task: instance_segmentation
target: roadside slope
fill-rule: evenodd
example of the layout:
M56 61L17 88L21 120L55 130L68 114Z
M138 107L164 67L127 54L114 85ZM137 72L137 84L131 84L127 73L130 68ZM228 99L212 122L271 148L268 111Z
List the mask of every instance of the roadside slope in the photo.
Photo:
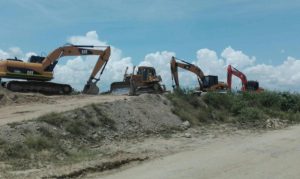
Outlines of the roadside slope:
M129 99L129 96L122 96L100 95L96 96L86 95L62 96L44 96L37 94L32 95L30 94L19 94L17 98L25 98L27 101L24 100L16 104L12 102L7 105L1 106L0 111L0 126L9 123L15 122L19 122L25 120L29 120L53 112L62 112L71 110L85 106L94 103L100 103L111 102L119 100Z
M141 165L106 176L100 174L89 177L108 179L127 178L136 179L165 178L163 179L200 178L220 178L224 179L241 178L299 178L300 172L299 168L300 162L300 126L295 126L284 130L272 131L262 134L254 134L244 137L238 136L227 138L223 140L217 140L204 146L198 146L195 150L179 153L145 163Z

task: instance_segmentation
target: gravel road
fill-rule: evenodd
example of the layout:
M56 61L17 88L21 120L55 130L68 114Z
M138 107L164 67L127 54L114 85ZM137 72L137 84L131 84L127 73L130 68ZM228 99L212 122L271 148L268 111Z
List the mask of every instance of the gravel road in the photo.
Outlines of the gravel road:
M130 168L124 169L105 175L99 173L90 178L117 179L121 178L140 179L180 179L184 178L195 179L206 179L219 178L225 179L244 178L248 179L259 178L270 178L274 179L278 178L282 179L286 178L293 179L299 178L300 174L299 165L300 167L300 126L295 126L282 130L272 131L261 134L251 134L247 136L229 136L221 140L215 140L208 144L198 146L193 150L183 152L153 160Z

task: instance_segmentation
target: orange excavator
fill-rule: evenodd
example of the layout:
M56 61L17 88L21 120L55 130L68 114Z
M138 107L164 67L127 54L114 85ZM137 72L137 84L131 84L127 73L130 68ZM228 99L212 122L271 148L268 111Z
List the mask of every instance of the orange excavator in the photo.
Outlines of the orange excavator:
M252 81L248 81L246 75L240 71L230 65L228 65L227 70L227 79L228 89L231 90L232 86L232 75L236 76L236 77L240 78L240 79L242 83L241 91L245 92L246 91L252 92L250 91L260 92L264 91L264 89L259 87L259 82L251 80Z
M67 56L78 56L95 55L99 56L99 57L89 78L82 92L86 94L99 94L99 88L95 85L100 79L101 74L102 74L109 59L110 55L110 47L106 47L105 51L96 48L100 46L80 45L67 45L58 48L51 52L48 56L44 57L38 56L31 56L28 61L29 62L24 62L16 58L12 59L0 60L0 78L16 79L20 79L23 81L19 81L14 80L5 82L1 82L2 86L12 91L19 92L37 92L45 94L70 94L73 89L69 84L61 84L48 82L53 79L53 71L60 58ZM100 78L96 78L97 73L101 70L99 77Z
M183 60L181 60L175 57L172 57L171 62L170 62L172 78L172 82L175 81L175 85L173 85L173 88L178 88L180 87L179 83L178 72L178 67L191 72L198 76L197 77L199 85L199 91L195 91L198 93L210 91L217 91L226 90L227 88L227 84L223 82L219 82L218 80L218 76L210 75L205 76L203 72L200 68L195 65L190 63Z

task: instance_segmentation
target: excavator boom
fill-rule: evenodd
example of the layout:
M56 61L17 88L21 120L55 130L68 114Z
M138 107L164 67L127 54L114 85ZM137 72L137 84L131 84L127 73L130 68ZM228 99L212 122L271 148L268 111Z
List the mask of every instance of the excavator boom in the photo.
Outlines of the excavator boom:
M244 91L246 91L247 82L247 78L245 74L235 68L230 65L228 65L227 72L227 79L228 89L231 90L232 86L232 75L234 75L239 78L240 78L241 82L242 82L242 86L241 90Z

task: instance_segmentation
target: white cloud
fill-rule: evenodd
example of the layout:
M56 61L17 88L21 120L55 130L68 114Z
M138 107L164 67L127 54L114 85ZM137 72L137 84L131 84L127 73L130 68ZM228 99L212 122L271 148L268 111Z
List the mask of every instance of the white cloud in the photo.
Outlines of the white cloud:
M248 80L256 80L260 82L260 86L272 90L285 90L300 91L300 59L289 57L280 64L278 65L257 64L254 56L251 57L239 50L235 50L229 46L223 50L219 57L215 51L208 49L199 49L196 53L195 60L186 60L200 67L206 75L218 75L220 81L226 81L227 74L226 70L227 65L230 64L246 74ZM162 51L146 54L144 60L138 64L133 64L131 57L124 57L121 50L111 45L111 56L109 61L99 83L101 91L105 91L109 89L110 84L115 81L121 81L126 67L130 67L129 72L131 72L133 65L145 65L155 67L157 74L161 76L168 89L171 89L172 79L171 81L170 63L169 65L172 56L176 56L175 52ZM85 57L73 57L68 59L65 63L61 62L57 65L54 72L54 82L71 84L76 89L81 90L88 79L91 72L96 62L98 57L94 56L89 56ZM74 44L86 45L107 46L109 43L100 40L96 31L91 31L82 36L73 36L68 39L68 42ZM13 58L16 56L22 59L26 59L32 55L37 55L33 52L25 53L24 54L20 48L15 47L9 49L6 51L0 49L0 59ZM185 70L179 69L180 84L184 87L196 87L198 84L196 75ZM233 87L240 87L240 80L237 78L233 78Z
M25 54L25 59L27 60L32 56L36 56L38 55L34 52L29 52Z
M241 71L245 73L249 80L258 80L261 86L270 89L286 90L293 89L300 90L297 84L300 82L300 73L296 70L300 68L300 61L294 58L290 57L280 65L276 66L261 64L255 64L256 58L248 56L239 50L235 50L231 47L226 47L219 57L215 51L206 48L196 51L196 60L187 60L201 68L206 75L218 75L220 81L226 81L227 72L226 71L228 63L236 67ZM90 73L96 60L96 57L89 57L85 58L77 57L77 58L69 60L66 64L58 66L55 70L56 81L61 82L68 82L78 89L82 88ZM109 62L100 82L102 91L108 89L110 84L113 82L122 80L126 66L132 67L134 65L130 57L123 57L121 50L112 46L112 54ZM143 65L155 67L158 75L161 75L164 84L170 89L172 84L170 68L170 61L172 56L176 56L175 52L162 51L146 54L144 60L137 65ZM98 35L95 31L91 31L84 36L75 36L70 38L69 42L75 44L107 45L107 43L98 39ZM197 78L194 74L179 68L180 85L184 87L194 87L198 86ZM233 85L240 89L241 83L238 78L233 78Z
M22 50L18 47L11 47L13 48L9 48L9 52L7 52L11 55L9 56L16 57L23 57L24 54L23 54Z
M253 65L255 62L256 58L254 57L250 57L246 55L241 51L237 51L233 49L233 48L229 46L230 47L225 48L221 55L224 59L226 59L227 64L230 64L239 68L243 68L247 66Z
M68 83L78 90L82 90L91 73L94 66L98 58L97 56L88 56L86 57L77 57L73 59L69 59L66 64L58 64L54 71L55 77L54 81L61 83ZM102 92L109 89L111 83L115 81L123 81L123 76L126 66L133 67L132 61L130 57L123 57L121 50L111 45L111 55L109 61L101 78L100 82L98 82L98 87L99 85ZM90 31L84 36L74 36L69 38L69 43L77 45L86 45L105 46L109 45L105 42L100 40L96 31Z
M7 53L9 52L6 52L0 49L0 59L4 60L5 59L9 58L11 56Z
M1 49L0 50L0 59L4 60L5 59L18 57L16 58L20 59L24 59L24 55L22 51L19 47L12 47L7 50L9 51L5 51Z
M292 57L288 57L282 64L276 66L261 64L255 65L251 67L245 69L245 73L247 73L249 77L250 77L261 82L262 86L270 89L281 90L300 90L300 85L299 87L300 79L300 60Z
M224 60L223 59L219 59L216 52L212 50L208 49L201 49L197 51L197 59L195 62L196 65L202 69L205 75L215 75L219 76L219 80L224 80L226 75L224 74L224 70L226 69Z
M174 52L162 51L164 52L158 52L147 54L142 62L140 62L139 66L150 66L155 68L156 69L156 73L161 76L164 84L168 86L171 86L171 82L170 63L171 57L176 55L175 54Z

